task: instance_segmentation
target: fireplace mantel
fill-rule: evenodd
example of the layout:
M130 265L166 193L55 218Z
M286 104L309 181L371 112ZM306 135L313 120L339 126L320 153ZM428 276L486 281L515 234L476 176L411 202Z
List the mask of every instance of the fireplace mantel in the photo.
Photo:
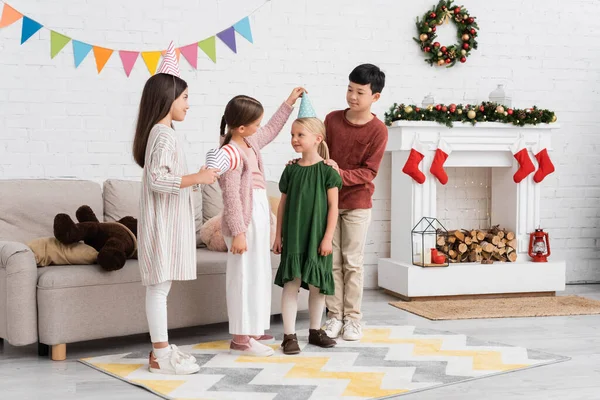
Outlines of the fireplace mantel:
M552 131L559 128L558 124L542 124L522 127L500 123L479 123L475 125L456 123L450 128L436 122L396 121L389 129L387 152L391 153L392 166L391 183L391 258L380 260L378 271L379 286L406 297L419 297L532 292L553 292L565 289L565 261L554 261L539 266L529 261L527 254L528 234L540 225L540 188L546 183L535 184L532 173L517 185L512 178L518 166L511 152L511 145L522 137L530 153L530 157L536 165L531 149L539 145L552 151L551 138ZM484 265L475 263L452 264L445 268L424 268L413 266L411 260L411 229L423 217L437 217L437 180L429 171L439 139L444 139L453 148L444 167L492 167L491 223L500 225L515 232L518 243L517 263ZM429 149L419 167L426 177L425 183L418 184L402 171L415 137ZM470 227L446 227L452 229ZM518 280L514 274L518 270Z

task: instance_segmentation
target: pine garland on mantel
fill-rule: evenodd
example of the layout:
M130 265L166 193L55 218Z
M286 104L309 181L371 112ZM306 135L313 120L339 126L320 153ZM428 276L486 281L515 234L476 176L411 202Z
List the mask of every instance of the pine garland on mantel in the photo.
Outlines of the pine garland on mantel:
M385 121L386 125L391 126L394 121L434 121L452 128L454 122L470 123L474 125L479 122L497 122L511 124L518 126L535 125L542 123L552 123L556 122L557 118L554 112L547 109L541 109L536 106L525 109L516 109L492 102L482 102L481 104L475 105L449 104L451 105L438 104L434 106L421 107L414 105L407 105L394 103L385 114Z

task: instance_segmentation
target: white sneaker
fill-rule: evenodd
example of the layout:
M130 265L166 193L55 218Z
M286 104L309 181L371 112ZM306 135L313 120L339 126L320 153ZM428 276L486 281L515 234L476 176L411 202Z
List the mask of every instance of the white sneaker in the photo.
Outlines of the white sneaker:
M362 332L362 327L360 322L355 320L350 319L345 321L343 328L343 339L347 341L356 341L361 339L363 335Z
M323 329L329 338L335 339L338 338L341 332L343 327L343 323L342 321L337 319L338 318L329 318L323 327Z
M250 338L249 342L240 344L236 343L232 340L230 344L230 354L254 357L268 357L274 355L274 350L270 347L260 343L253 338Z
M170 345L172 351L173 351L177 352L179 356L183 359L184 362L192 364L196 364L196 359L193 355L182 352L176 345Z
M165 356L161 358L156 358L152 350L149 355L149 371L154 373L176 375L187 375L196 373L200 370L200 366L195 363L191 363L189 357L182 356L182 353L176 347L172 345L171 351Z

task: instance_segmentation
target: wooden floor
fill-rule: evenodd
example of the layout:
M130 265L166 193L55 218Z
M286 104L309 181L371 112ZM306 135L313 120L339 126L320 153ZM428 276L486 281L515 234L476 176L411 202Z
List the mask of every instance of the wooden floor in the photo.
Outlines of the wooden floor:
M495 400L506 399L547 400L552 399L595 400L600 399L600 315L587 316L501 319L446 321L433 322L390 306L386 302L396 299L380 291L366 291L364 298L365 323L386 324L393 320L395 324L406 324L460 333L486 340L522 346L571 357L571 361L439 388L402 397L411 400ZM149 349L147 335L139 335L127 337L68 345L68 361L55 362L37 356L37 346L15 347L5 345L0 351L0 380L2 387L1 399L26 399L157 400L156 396L75 362L76 358ZM187 344L227 338L227 325L222 324L176 331L171 333L171 341L176 344ZM564 294L573 294L600 299L600 285L570 285ZM306 314L302 314L298 328L306 328L308 322ZM273 332L280 333L282 328L281 322L275 322Z

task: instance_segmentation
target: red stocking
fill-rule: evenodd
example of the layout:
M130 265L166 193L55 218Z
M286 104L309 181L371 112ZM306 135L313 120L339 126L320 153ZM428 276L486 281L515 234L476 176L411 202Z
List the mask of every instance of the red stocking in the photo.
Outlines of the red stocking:
M408 158L402 170L406 174L408 175L418 183L422 185L425 181L425 176L419 169L419 163L423 160L425 153L427 150L427 146L418 141L416 138L413 144Z
M440 138L438 145L430 170L430 171L438 180L444 186L448 181L448 177L444 169L444 164L447 158L452 151L452 147L444 140Z
M548 154L546 147L542 147L538 145L534 150L535 157L538 162L539 167L533 178L534 182L539 183L548 175L554 172L555 168Z
M522 180L530 174L535 171L535 167L530 158L525 143L523 139L520 139L511 146L511 150L515 158L519 164L519 168L513 177L514 182L517 183L521 182Z

